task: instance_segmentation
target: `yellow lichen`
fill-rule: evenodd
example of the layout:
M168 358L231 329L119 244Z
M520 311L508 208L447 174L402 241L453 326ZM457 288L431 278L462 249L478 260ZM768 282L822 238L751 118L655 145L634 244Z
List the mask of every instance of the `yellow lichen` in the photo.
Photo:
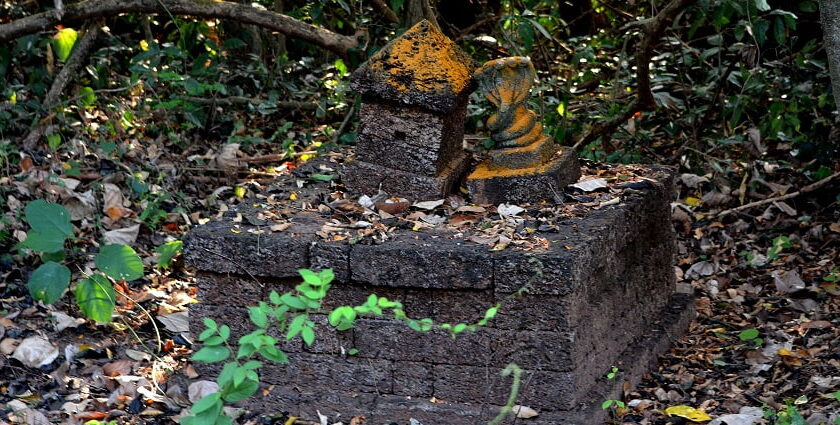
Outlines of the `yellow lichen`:
M465 62L470 60L459 50L458 46L427 21L421 21L372 57L369 63L372 70L390 74L387 82L401 92L416 90L423 92L438 92L448 90L458 93L465 89L471 80L470 64Z

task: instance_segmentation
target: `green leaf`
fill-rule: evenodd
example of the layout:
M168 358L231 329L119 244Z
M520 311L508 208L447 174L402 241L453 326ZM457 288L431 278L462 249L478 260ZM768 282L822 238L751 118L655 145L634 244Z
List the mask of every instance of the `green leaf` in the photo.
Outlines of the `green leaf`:
M225 401L231 403L237 402L246 399L255 393L259 387L259 383L252 380L246 380L239 385L234 387L228 391L224 391L222 396Z
M489 320L494 318L498 312L498 307L496 306L497 307L492 307L487 310L485 314L484 318Z
M53 151L57 150L59 146L60 146L62 141L61 136L59 133L53 133L46 136L47 142L48 147Z
M290 324L287 332L286 339L291 339L295 337L299 333L303 330L304 324L308 318L308 315L302 314L297 316L292 320Z
M219 335L225 340L227 340L230 336L231 331L229 327L226 325L222 325L219 329Z
M204 318L203 320L203 324L209 329L211 329L216 330L218 327L217 323L211 318Z
M760 11L769 11L771 8L767 0L755 0L755 4L757 9Z
M268 323L266 314L259 308L254 306L248 307L250 320L257 326L262 328L266 327Z
M93 105L96 101L96 96L94 90L90 87L85 86L81 88L79 92L80 96L80 101L85 108L88 108Z
M37 232L49 232L62 234L67 237L72 236L73 232L70 215L68 211L61 205L40 200L36 200L29 203L25 209L25 215L27 223Z
M115 305L115 298L116 294L111 282L104 276L99 274L95 274L87 278L79 281L75 290L75 297L81 311L89 318L97 322L110 322Z
M167 269L171 266L172 259L179 253L182 251L183 241L178 240L165 243L157 248L155 252L159 254L157 265L158 268Z
M204 329L206 330L202 331L198 338L200 342L201 341L204 341L213 336L217 332L213 329Z
M279 297L283 304L295 309L301 309L301 310L306 308L306 304L300 298L295 296L290 293L286 293Z
M71 28L64 28L59 30L57 34L53 36L52 44L57 57L62 61L66 61L70 54L78 38L78 32Z
M41 259L42 263L45 263L51 261L58 263L60 263L66 259L66 252L62 250L57 252L45 253L47 252L41 254Z
M204 396L194 404L190 410L191 413L196 414L207 411L212 408L217 407L216 404L219 404L221 399L221 395L218 391Z
M192 360L201 362L210 363L222 361L226 359L230 356L230 351L227 347L221 346L207 346L209 347L204 347L192 356Z
M307 346L311 346L315 339L315 335L313 327L309 325L310 324L315 325L311 322L307 322L309 324L302 329L301 336L303 340Z
M310 270L306 269L297 270L301 276L306 283L313 286L321 286L322 282L319 276L314 272Z
M52 304L60 298L69 285L71 273L67 267L54 262L47 262L36 269L31 275L26 286L34 299L42 301L47 304Z
M119 244L111 244L101 248L99 253L95 259L95 263L98 268L106 274L116 280L124 280L128 281L138 279L143 276L143 265L142 261L135 251L130 246Z
M743 331L738 334L739 339L742 341L747 341L752 340L758 337L759 336L759 332L758 330L753 328L754 329L748 329Z
M58 252L62 250L66 237L61 233L53 231L33 231L28 232L26 240L21 244L25 247L39 252L50 253Z
M309 177L313 180L321 182L327 182L332 180L336 177L332 175L320 174L313 174Z
M259 352L263 357L269 360L283 364L288 363L288 358L285 353L273 346L265 346L260 349Z
M282 300L280 296L277 292L276 290L272 290L270 294L269 295L269 299L271 303L275 305L279 305L282 304Z
M318 275L322 283L325 285L333 281L334 279L334 271L331 269L326 269L319 272Z

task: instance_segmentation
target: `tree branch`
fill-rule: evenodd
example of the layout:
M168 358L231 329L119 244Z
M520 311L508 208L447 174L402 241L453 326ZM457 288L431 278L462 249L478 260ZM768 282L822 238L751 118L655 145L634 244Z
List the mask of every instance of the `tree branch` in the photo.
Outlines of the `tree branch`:
M637 77L636 98L628 106L624 113L593 125L578 139L574 146L576 148L593 140L599 136L605 135L626 121L636 113L645 110L652 110L656 108L655 100L651 89L650 63L654 49L666 30L672 23L677 15L697 0L671 0L655 17L639 23L642 33L642 39L638 46L635 57L635 62L637 69Z
M378 13L382 15L387 21L394 23L400 23L400 19L392 9L382 0L370 0L371 5L376 9Z
M52 10L22 18L0 26L0 42L14 39L18 37L47 29L57 24L125 13L166 13L176 15L188 15L206 18L223 18L256 25L280 32L287 36L305 40L329 50L342 54L358 46L362 31L352 36L343 35L298 20L285 15L247 5L223 1L212 1L202 2L191 0L88 0L78 3L67 5L62 16L58 17Z
M836 178L840 176L840 171L823 179L805 186L798 191L779 196L773 197L758 201L753 202L722 211L717 215L720 217L733 213L764 205L775 202L782 201L788 199L794 198L807 193L812 192L827 184Z
M74 47L70 55L62 68L57 75L44 100L42 106L42 111L49 111L58 105L61 94L71 80L76 77L79 71L84 65L91 50L100 33L100 28L103 24L103 21L99 19L86 25L83 36ZM23 142L23 148L30 150L34 149L48 127L43 123L39 123L26 137Z

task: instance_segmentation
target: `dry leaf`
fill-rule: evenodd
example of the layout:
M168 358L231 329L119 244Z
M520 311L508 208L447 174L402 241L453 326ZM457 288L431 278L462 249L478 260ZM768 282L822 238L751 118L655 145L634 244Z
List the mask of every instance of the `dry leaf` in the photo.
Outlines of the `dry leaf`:
M59 354L59 349L42 336L32 336L25 339L19 344L12 357L20 361L25 365L29 367L39 367L51 364L58 356Z

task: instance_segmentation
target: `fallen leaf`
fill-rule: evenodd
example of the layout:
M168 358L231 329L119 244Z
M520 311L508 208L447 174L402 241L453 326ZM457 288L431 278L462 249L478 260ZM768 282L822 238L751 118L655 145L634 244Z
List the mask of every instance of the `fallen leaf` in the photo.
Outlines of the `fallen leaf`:
M0 343L0 351L3 355L8 356L12 354L15 350L20 342L21 341L13 338L4 338Z
M514 405L512 408L513 413L515 414L517 418L521 418L525 419L534 417L538 416L538 412L532 408L527 406Z
M20 361L25 365L29 367L39 367L51 364L58 356L59 354L59 349L42 336L32 336L25 339L19 344L12 357Z
M431 210L436 208L444 203L445 201L443 198L438 200L428 201L417 202L411 206L421 209L427 210Z
M172 314L157 316L157 318L170 332L177 333L189 332L189 327L188 312L177 312Z
M787 271L777 271L772 272L776 289L780 292L785 293L793 293L805 289L806 285L799 275L795 270Z
M58 333L65 329L71 327L76 327L86 322L84 319L72 317L62 312L58 311L54 311L50 313L55 320L55 328Z
M508 204L503 203L498 206L497 211L501 216L515 216L526 210L521 207L516 205Z
M591 192L600 189L608 187L606 179L600 178L595 178L593 179L583 180L571 185L570 186L581 190L585 192Z
M70 214L71 220L75 221L92 217L96 210L96 201L92 190L89 190L83 193L73 193L72 197L66 200L63 204Z
M133 245L139 235L140 225L139 223L125 228L117 229L106 232L103 233L103 239L110 244L114 244Z
M113 377L123 375L130 375L132 368L132 362L129 360L124 359L111 362L106 364L101 367L106 376Z
M407 202L393 202L386 201L382 202L376 202L374 205L377 210L386 212L387 213L393 215L399 214L405 212L411 205Z
M219 385L215 382L206 380L202 380L193 383L189 385L188 390L188 397L191 403L195 403L202 398L207 395L215 393L219 391Z
M703 410L684 405L680 405L674 406L665 409L665 413L670 416L676 416L688 419L692 421L698 422L703 421L708 421L712 419L711 417L706 414Z

